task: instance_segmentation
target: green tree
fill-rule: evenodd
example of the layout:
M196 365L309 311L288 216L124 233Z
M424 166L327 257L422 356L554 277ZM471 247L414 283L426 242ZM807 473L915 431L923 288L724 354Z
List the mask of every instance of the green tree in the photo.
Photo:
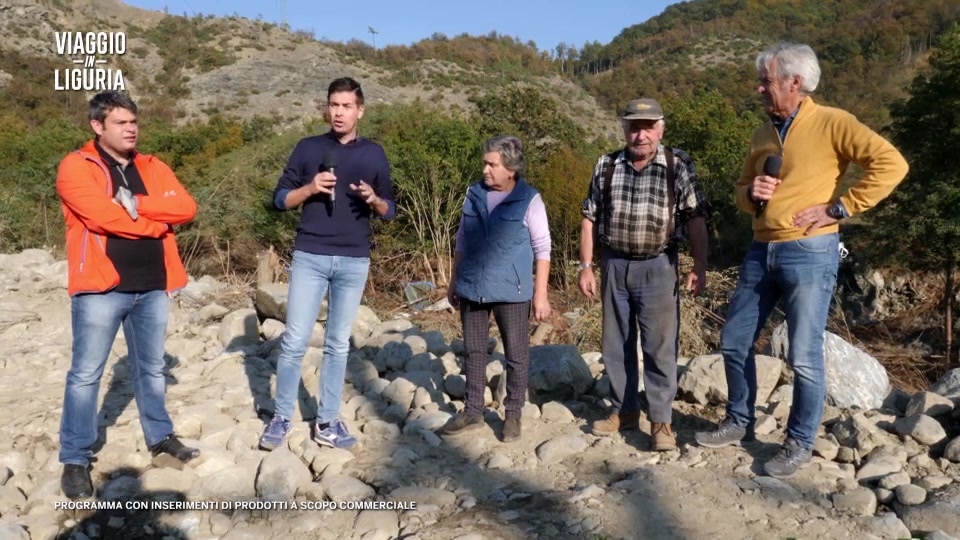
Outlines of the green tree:
M732 106L718 90L699 90L690 96L672 96L662 100L666 117L664 144L682 149L691 156L697 169L699 182L714 212L710 224L713 250L719 257L719 263L724 266L739 259L751 236L749 216L736 209L734 186L740 174L753 130L760 125L760 119L750 114L738 115Z
M482 170L481 149L483 141L474 124L465 119L451 116L439 111L428 109L419 103L411 105L396 105L384 112L382 117L375 122L373 138L383 145L391 164L391 173L398 209L397 223L400 227L413 231L414 239L413 251L423 258L425 270L435 285L447 284L451 271L451 255L467 186L480 178Z
M881 205L873 217L874 247L890 261L902 264L911 269L923 271L937 269L944 275L943 307L947 363L952 355L952 309L956 288L954 276L960 252L960 219L956 210L960 205L960 173L951 164L960 153L960 26L956 26L944 35L930 59L930 71L917 76L910 87L910 99L897 102L891 107L893 122L891 129L893 140L906 156L911 166L907 181Z
M59 162L67 153L80 147L91 135L63 118L50 119L37 129L28 129L24 123L11 116L4 116L0 121L5 136L0 136L0 216L0 251L14 251L33 247L61 245L63 241L63 217L55 187L55 180Z
M561 111L556 101L534 88L513 86L499 93L488 94L477 100L477 122L483 135L488 136L510 133L520 138L524 145L524 152L528 167L527 176L536 177L548 156L565 144L576 151L583 151L587 138L587 133L567 115Z
M243 273L256 267L256 254L267 245L278 246L280 253L287 254L292 247L294 232L299 216L299 210L277 211L272 204L272 193L292 149L305 133L299 130L292 130L288 133L251 143L222 155L209 157L210 162L198 167L183 166L174 171L197 202L198 212L194 220L178 228L178 239L184 259L192 271L203 273Z
M537 186L544 201L547 211L552 243L551 271L558 286L564 289L569 285L568 262L579 260L579 233L582 220L581 203L586 196L593 169L594 160L584 154L575 152L568 146L564 145L549 157L537 182Z
M960 4L954 0L929 0L922 2L900 2L897 9L888 9L880 2L865 0L821 0L793 1L752 0L699 0L674 3L647 21L626 28L608 44L584 44L573 72L603 107L620 107L628 100L644 94L662 96L668 93L690 94L699 83L721 91L739 112L756 109L753 65L753 59L762 47L779 39L809 43L818 54L823 72L819 100L848 110L872 127L889 124L887 105L905 96L902 91L925 61L929 47L953 21L960 19Z

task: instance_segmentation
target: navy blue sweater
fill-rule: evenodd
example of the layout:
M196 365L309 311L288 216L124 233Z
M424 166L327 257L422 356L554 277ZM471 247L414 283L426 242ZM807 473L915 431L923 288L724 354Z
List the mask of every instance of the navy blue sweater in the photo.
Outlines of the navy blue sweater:
M317 173L328 169L323 162L330 151L336 152L338 162L334 172L337 178L335 189L336 203L332 210L327 194L318 194L308 198L304 203L295 241L295 249L313 254L358 257L369 257L371 248L369 219L374 213L371 207L349 187L363 180L373 188L377 195L387 203L388 211L383 220L393 219L396 213L388 160L382 147L367 139L359 138L342 145L331 131L325 134L301 139L293 151L274 191L274 205L285 211L285 199L289 192L311 182Z

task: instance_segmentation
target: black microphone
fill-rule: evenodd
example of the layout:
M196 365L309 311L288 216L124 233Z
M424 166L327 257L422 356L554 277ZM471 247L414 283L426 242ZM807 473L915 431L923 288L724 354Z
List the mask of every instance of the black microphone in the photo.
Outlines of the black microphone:
M763 168L763 173L767 176L779 178L782 165L782 158L778 155L769 155L766 159ZM767 201L759 201L757 204L757 209L755 213L755 218L759 218L764 211Z
M335 175L335 169L338 165L338 152L331 150L327 152L324 158L324 168L331 173ZM332 208L335 208L336 204L336 197L335 195L336 185L334 185L329 198L330 203Z

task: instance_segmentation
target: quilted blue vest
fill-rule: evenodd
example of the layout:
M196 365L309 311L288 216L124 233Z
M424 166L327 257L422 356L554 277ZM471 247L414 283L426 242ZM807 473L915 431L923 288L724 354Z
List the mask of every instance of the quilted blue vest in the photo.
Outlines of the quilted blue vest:
M530 201L537 195L537 191L526 184L520 176L516 185L507 197L489 213L487 205L488 188L480 181L469 187L462 214L464 237L461 262L457 270L456 293L462 298L481 303L500 302L525 302L531 300L533 295L533 268L534 256L528 227L523 223Z

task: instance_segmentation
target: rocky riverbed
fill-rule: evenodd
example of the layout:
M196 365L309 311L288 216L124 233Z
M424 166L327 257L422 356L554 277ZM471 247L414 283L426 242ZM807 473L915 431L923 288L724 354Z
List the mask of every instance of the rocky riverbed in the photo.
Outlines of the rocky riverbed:
M609 390L600 353L554 344L532 348L530 401L523 410L523 437L515 443L501 443L503 370L502 343L490 340L486 429L457 437L434 433L463 406L462 343L432 331L422 331L405 319L383 320L364 307L355 325L341 415L360 443L349 451L321 448L309 439L309 421L314 416L323 330L323 313L306 359L295 427L286 447L265 453L256 446L272 401L276 359L285 310L285 284L263 285L254 298L210 277L198 278L172 300L167 344L169 409L180 436L202 449L202 457L186 465L147 453L140 429L121 330L101 382L101 446L92 470L99 510L70 508L59 490L58 435L64 380L70 361L70 318L65 263L38 249L0 256L0 495L0 539L172 538L240 540L268 538L401 539L800 538L948 538L960 535L960 409L960 370L949 373L928 391L909 396L890 387L881 364L834 335L828 339L829 401L813 463L786 481L762 476L762 462L772 456L781 440L792 395L782 335L760 359L758 441L740 448L713 450L696 447L692 435L720 418L726 389L717 355L683 359L674 419L680 450L660 454L647 452L648 436L641 430L605 438L590 435L589 423L603 416ZM277 509L248 508L270 501Z

